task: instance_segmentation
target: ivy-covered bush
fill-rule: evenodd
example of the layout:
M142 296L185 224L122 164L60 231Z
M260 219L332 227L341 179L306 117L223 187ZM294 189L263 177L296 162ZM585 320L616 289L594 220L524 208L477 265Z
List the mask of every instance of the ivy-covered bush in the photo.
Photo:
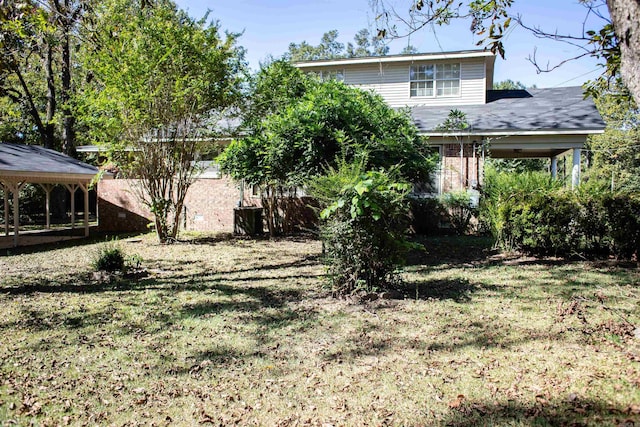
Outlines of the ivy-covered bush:
M334 293L342 295L360 291L372 292L395 288L400 282L398 268L404 264L408 250L412 247L406 238L409 215L409 206L406 199L411 186L400 179L396 168L389 171L362 171L362 165L342 165L342 167L316 179L311 187L314 196L325 206L320 215L322 221L321 234L325 249L325 258Z
M486 175L486 183L481 206L481 219L487 223L499 247L506 250L517 250L536 255L580 256L587 257L612 255L627 259L638 255L640 244L640 197L636 194L613 194L605 186L590 182L577 191L569 191L547 177L536 174L522 174L515 176L490 170Z

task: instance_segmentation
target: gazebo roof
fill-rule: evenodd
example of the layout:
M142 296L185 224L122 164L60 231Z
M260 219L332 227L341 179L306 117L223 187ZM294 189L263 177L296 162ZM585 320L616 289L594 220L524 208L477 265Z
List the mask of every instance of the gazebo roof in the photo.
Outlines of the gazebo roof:
M80 181L90 181L99 172L98 168L80 161L56 151L39 146L4 143L0 143L0 181L7 180L35 183L74 183Z

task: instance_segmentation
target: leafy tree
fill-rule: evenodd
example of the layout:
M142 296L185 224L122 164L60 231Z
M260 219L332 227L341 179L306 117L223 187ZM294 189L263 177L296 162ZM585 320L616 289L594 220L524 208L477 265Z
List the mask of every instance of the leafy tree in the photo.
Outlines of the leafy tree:
M419 53L418 49L414 46L412 45L408 45L403 48L403 49L400 53L400 54L407 55L415 54Z
M493 88L495 90L524 90L529 88L534 89L537 87L535 85L528 87L520 81L514 81L510 79L494 83Z
M75 151L75 133L76 113L73 108L73 100L76 89L73 85L74 55L74 46L79 44L78 33L80 24L90 12L87 0L49 0L45 1L24 1L7 4L3 2L0 11L0 65L0 93L7 108L4 112L3 131L23 142L39 143L49 148L57 148L57 141L62 140L62 152L73 155Z
M637 147L640 143L640 113L637 106L629 96L626 88L622 85L618 84L595 100L596 105L606 124L605 132L603 134L591 136L588 141L588 147L592 165L588 172L590 178L608 181L612 190L640 191L640 152Z
M380 96L347 86L337 81L321 82L311 77L303 75L301 71L283 62L276 62L259 72L255 98L261 100L258 104L272 106L260 120L250 118L251 127L246 137L232 142L220 158L222 168L234 178L261 187L271 235L282 233L278 201L288 188L303 186L313 177L320 175L339 158L349 161L355 158L366 158L371 169L386 168L398 164L405 179L413 181L427 181L434 162L429 160L426 144L422 142L408 112L390 109ZM292 92L263 84L275 76L294 83Z
M487 45L492 51L504 57L505 49L503 42L508 28L515 22L538 37L548 38L581 47L582 52L575 57L565 59L554 65L548 66L539 64L534 55L530 60L539 71L550 71L568 61L585 56L593 56L604 60L606 65L604 75L591 85L591 92L596 95L609 79L617 77L620 73L636 102L640 102L640 30L637 24L640 19L640 3L636 0L580 0L585 7L585 24L590 16L599 19L600 28L595 30L584 29L582 34L563 34L556 31L544 31L538 26L527 25L522 17L512 14L510 10L515 0L502 0L458 2L451 0L424 1L424 0L411 1L406 14L396 12L404 9L391 6L387 0L373 0L373 4L378 20L380 36L394 38L407 36L433 24L446 25L455 19L471 19L471 32L484 37L479 43Z
M225 110L236 104L240 93L242 50L236 47L236 35L228 34L224 39L220 37L218 23L207 24L206 17L196 22L169 0L160 0L138 4L125 0L111 0L100 4L91 36L97 41L96 48L86 51L83 64L94 72L95 90L86 93L83 106L95 120L92 124L94 140L105 143L109 141L114 159L127 177L139 178L138 195L154 214L156 230L160 243L172 242L177 236L184 199L194 177L195 165L203 141L213 136L213 127Z
M53 29L49 25L47 12L35 2L25 1L26 2L7 3L3 2L0 12L0 95L3 101L3 133L10 135L10 140L34 142L38 142L49 148L53 148L55 143L53 118L56 104L53 68L53 50L50 42L53 37ZM44 112L40 100L44 98L47 91ZM29 131L30 127L36 131L32 135Z
M290 44L287 52L284 57L293 62L302 61L345 58L371 56L383 56L388 54L389 49L382 39L376 36L372 36L367 28L358 31L354 38L355 44L350 42L346 44L346 50L344 44L338 41L339 34L337 30L332 30L327 32L322 36L320 44L315 47L304 41L298 44L294 43Z
M459 133L469 128L469 125L466 114L460 110L452 109L443 123L435 127L435 129L453 133L454 137L460 146L460 170L459 168L460 184L461 188L465 188L464 169L464 139L460 138Z
M285 56L293 62L300 61L327 59L335 59L345 57L344 44L339 42L338 39L339 34L337 30L332 30L323 34L320 44L317 46L311 46L305 41L299 44L294 43L290 43L287 54Z
M383 56L388 55L389 47L384 44L382 40L376 36L371 35L368 29L364 28L359 30L354 37L355 45L350 42L347 45L347 57Z

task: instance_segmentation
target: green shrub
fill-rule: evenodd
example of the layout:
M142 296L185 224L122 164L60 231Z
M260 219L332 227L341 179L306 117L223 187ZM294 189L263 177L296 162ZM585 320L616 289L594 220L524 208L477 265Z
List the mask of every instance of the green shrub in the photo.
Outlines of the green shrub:
M611 252L619 258L630 259L635 253L636 259L640 254L640 200L637 195L627 194L622 194L614 195L610 194L603 198L603 205L606 212L608 223L608 233L610 237L610 242Z
M638 255L640 244L640 200L637 194L615 194L610 191L607 184L595 182L586 183L576 191L568 191L546 177L524 174L516 176L490 171L487 175L485 190L481 205L481 217L489 226L500 248L510 250L519 250L535 255L551 255L588 257L613 255L627 259Z
M92 265L95 271L104 271L109 272L124 271L126 266L125 260L125 256L120 246L114 242L109 242L101 246L97 252L92 263Z
M415 234L424 235L433 235L441 232L440 225L447 217L447 213L440 202L438 198L422 198L410 197L409 200L410 209L411 229Z
M467 234L471 228L471 221L477 214L478 210L476 204L472 199L471 191L461 190L447 193L441 196L441 202L447 213L450 223L456 234L461 235Z
M380 171L361 172L362 168L357 165L343 165L343 167L315 180L310 190L323 202L321 233L325 249L325 257L332 286L335 294L347 294L362 290L369 292L397 287L401 280L397 272L399 267L404 264L408 250L412 247L405 236L408 226L408 204L406 199L410 186L399 180L396 169L390 172Z

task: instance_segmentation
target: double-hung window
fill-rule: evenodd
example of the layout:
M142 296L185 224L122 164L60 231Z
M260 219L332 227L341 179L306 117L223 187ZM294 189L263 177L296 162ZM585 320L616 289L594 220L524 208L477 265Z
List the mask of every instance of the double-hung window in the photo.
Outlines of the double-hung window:
M322 70L309 73L316 76L322 81L326 81L333 80L344 82L344 78L345 74L344 69L331 69L327 70Z
M412 65L410 68L410 97L444 97L459 96L460 92L460 64L424 64L422 65Z

